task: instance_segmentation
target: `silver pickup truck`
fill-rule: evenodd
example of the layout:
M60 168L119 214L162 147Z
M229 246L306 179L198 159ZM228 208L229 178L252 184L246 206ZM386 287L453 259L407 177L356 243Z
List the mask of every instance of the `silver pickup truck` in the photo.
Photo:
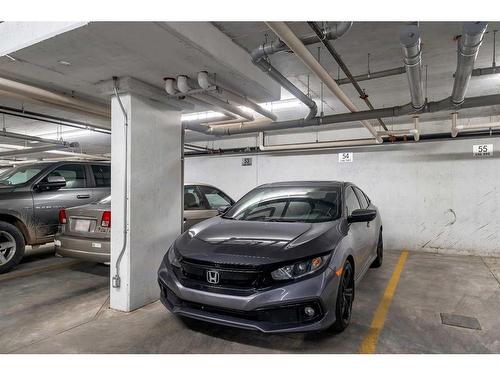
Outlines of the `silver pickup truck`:
M43 162L21 165L4 172L0 176L0 273L7 272L19 263L25 253L25 245L39 245L53 241L59 225L59 211L65 208L77 206L98 201L110 195L111 173L110 162L70 161L59 161L55 162Z

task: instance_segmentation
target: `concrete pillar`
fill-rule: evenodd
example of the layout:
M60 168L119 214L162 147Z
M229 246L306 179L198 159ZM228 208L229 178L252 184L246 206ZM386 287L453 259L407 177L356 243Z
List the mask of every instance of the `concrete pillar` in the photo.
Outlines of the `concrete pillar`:
M164 104L150 100L131 91L119 94L128 116L128 151L125 156L125 136L124 117L116 97L112 96L111 106L112 194L111 262L110 266L111 280L116 272L116 263L123 246L125 190L124 179L127 174L128 204L128 226L126 246L119 269L120 279L120 288L115 288L111 284L110 303L111 308L128 312L158 299L159 293L156 273L163 255L181 231L181 195L182 191L181 144L181 114ZM125 170L125 158L127 158L127 170Z

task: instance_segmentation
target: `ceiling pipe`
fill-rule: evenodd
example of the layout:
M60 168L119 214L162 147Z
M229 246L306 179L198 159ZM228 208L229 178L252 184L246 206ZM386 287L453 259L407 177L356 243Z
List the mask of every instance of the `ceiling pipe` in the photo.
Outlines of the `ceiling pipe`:
M341 57L335 49L327 39L322 37L324 34L321 28L314 22L308 22L309 25L324 45L327 50L347 77L354 87L358 93L360 98L364 100L369 109L373 110L374 108L367 95L365 91L360 87L358 83ZM384 130L388 130L385 124L382 119L378 118L377 120Z
M305 120L309 120L315 117L317 113L317 106L314 100L311 99L290 81L285 77L265 59L263 57L256 60L252 59L252 62L271 78L284 88L291 94L299 100L305 105L309 108L309 113L305 116Z
M414 140L414 141L418 142L420 139L420 128L419 117L415 116L413 120L414 122L414 128L412 129L403 129L391 130L379 131L378 134L382 136L389 136L393 137L398 136L412 136Z
M209 135L220 136L228 136L232 135L257 133L263 131L273 131L294 128L300 128L366 120L381 118L397 117L439 112L451 110L476 108L489 106L500 105L500 94L494 94L467 98L462 104L458 105L453 104L450 97L434 102L427 102L425 106L420 110L416 111L413 107L411 103L404 105L385 108L347 113L343 113L314 118L309 120L299 119L278 122L258 123L249 122L242 124L211 126L199 122L185 123L185 128Z
M267 57L275 53L286 51L290 51L290 49L281 39L276 39L276 40L264 43L251 52L252 60L257 60L264 57ZM332 26L327 27L321 30L321 35L320 40L326 39L327 40L333 40L338 39L347 33L352 26L353 22L351 21L341 21ZM311 34L300 39L304 45L311 45L319 42L317 34Z
M463 32L458 44L457 68L455 74L455 78L451 97L453 103L457 105L462 103L464 100L475 62L485 32L488 24L484 22L466 22L463 26Z
M346 146L324 147L327 149L371 149L373 148L383 150L388 149L389 151L391 147L398 145L410 145L415 143L408 141L405 136L398 136L391 139L387 138L384 139L384 143L380 144L375 143L373 144L354 146ZM264 152L257 147L246 147L242 148L218 149L211 152L199 153L186 153L185 156L188 157L230 155L241 155L256 154ZM460 140L467 139L481 139L495 137L495 138L500 137L500 130L479 131L469 131L460 133L456 139ZM451 137L449 132L443 133L435 133L421 134L420 143L450 141L455 139ZM300 149L295 151L305 152L318 150L318 147L311 149ZM286 150L281 151L286 152Z
M107 118L110 118L111 114L111 109L109 105L103 105L57 93L31 85L0 77L0 89L20 95L46 103L59 106L68 109L76 110L87 113Z
M307 48L297 37L289 27L283 22L265 22L290 48L317 76L344 105L352 112L360 111L355 105L340 88L335 81L315 58ZM361 122L365 127L380 144L384 141L382 139L377 133L376 129L367 121L363 120Z
M274 121L277 121L277 116L253 101L239 94L216 83L210 76L206 71L199 72L197 77L199 86L204 89L207 89L211 86L216 86L219 93L223 96L230 100L243 106L247 107L264 116Z
M239 116L249 121L253 121L255 116L238 107L229 103L228 101L220 99L208 94L195 94L191 96L216 107L221 108L226 111Z
M473 69L472 74L472 76L478 76L494 74L500 73L500 66L492 66L490 67Z
M458 114L459 113L456 112L452 113L452 120L451 135L453 138L457 137L459 130L458 132L457 125L457 120Z
M402 67L388 69L354 76L354 79L359 82L369 80L387 77L398 75L407 73L404 66ZM350 84L351 82L349 78L343 78L341 79L337 79L336 82L339 85Z
M229 115L237 115L249 121L254 121L254 116L236 106L232 105L226 100L222 100L204 92L196 93L192 93L193 87L197 82L193 81L187 75L179 75L175 81L176 87L170 78L165 80L165 90L171 95L176 95L176 88L182 93L187 95L186 100L193 102L192 98L199 103L204 103L214 107L222 109L224 114ZM202 91L206 89L202 87ZM170 94L171 91L174 94Z
M460 132L465 130L480 129L495 129L500 128L500 122L492 123L475 124L459 125L457 123L458 118L458 114L456 112L452 113L452 120L451 135L454 139L458 136Z
M400 31L400 41L402 54L408 81L412 105L416 109L421 109L425 104L425 100L422 83L421 60L422 51L421 46L421 42L419 29L417 25L405 25Z
M176 95L179 91L176 83L174 78L166 78L164 79L165 83L165 91L170 95Z
M347 147L351 146L372 145L379 143L377 140L372 138L368 139L344 140L331 141L288 144L270 145L265 145L265 136L262 131L259 135L259 151L280 151L303 150L322 149L326 148Z
M220 112L225 116L223 119L235 119L239 118L232 113L220 107L217 107L202 100L190 96L186 96L183 100L185 100L191 103L213 111ZM169 95L174 96L179 95L180 91L174 78L168 78L168 77L164 79L165 83L164 89Z

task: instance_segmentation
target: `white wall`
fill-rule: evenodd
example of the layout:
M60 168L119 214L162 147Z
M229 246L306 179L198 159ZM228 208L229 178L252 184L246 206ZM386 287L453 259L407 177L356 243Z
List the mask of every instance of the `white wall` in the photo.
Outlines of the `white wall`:
M354 152L354 162L341 164L335 151L326 151L309 154L305 153L293 155L277 154L254 155L252 167L241 167L241 156L190 157L185 160L185 181L198 181L214 184L236 199L254 187L267 182L289 180L342 180L354 182L365 191L379 208L383 217L385 248L500 256L500 163L500 139L492 138L480 140L461 140L421 143L402 146L394 146L392 150ZM494 146L494 156L487 158L473 158L472 145L491 142Z

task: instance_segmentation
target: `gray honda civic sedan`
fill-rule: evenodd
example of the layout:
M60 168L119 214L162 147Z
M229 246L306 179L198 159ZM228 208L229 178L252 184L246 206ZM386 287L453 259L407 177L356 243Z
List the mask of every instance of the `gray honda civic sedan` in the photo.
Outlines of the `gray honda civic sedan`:
M182 316L230 326L269 332L293 332L322 330L330 327L337 332L344 330L350 322L355 287L370 267L380 267L383 256L382 223L377 209L366 195L352 183L328 181L290 182L266 184L253 189L223 214L193 226L176 240L164 256L158 272L162 303L172 312Z

